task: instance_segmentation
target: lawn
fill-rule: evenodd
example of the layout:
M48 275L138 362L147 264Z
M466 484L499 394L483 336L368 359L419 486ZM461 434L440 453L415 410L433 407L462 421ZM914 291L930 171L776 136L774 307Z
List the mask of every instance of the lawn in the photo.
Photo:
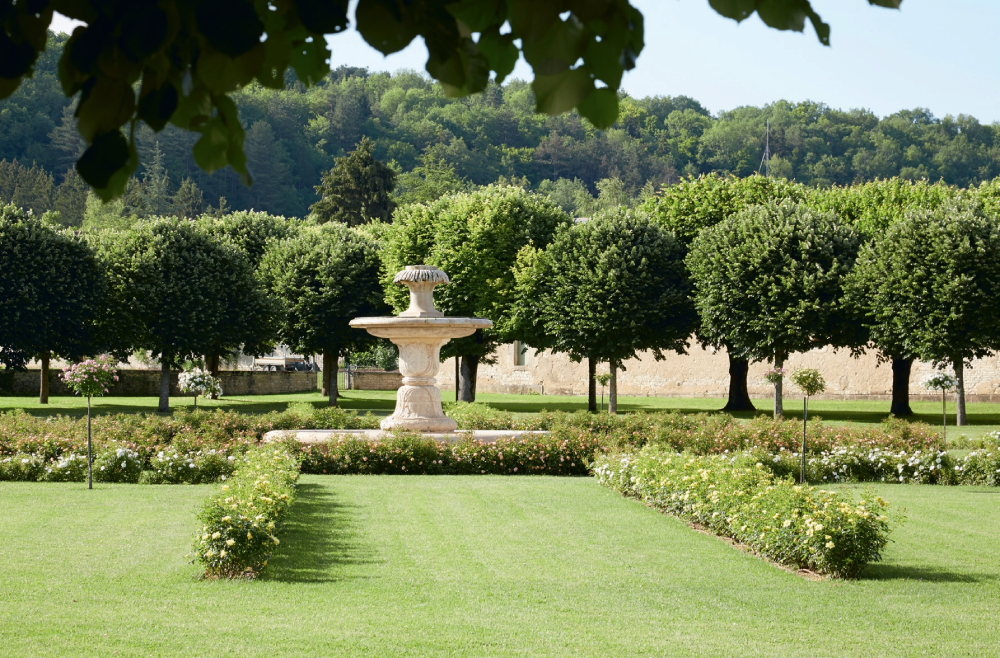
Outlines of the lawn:
M212 488L205 486L100 485L93 493L76 484L0 484L3 570L0 574L0 654L30 656L116 655L121 656L225 655L258 656L745 656L1000 655L1000 567L995 536L1000 523L1000 490L882 485L878 492L907 511L908 521L894 533L883 564L868 568L862 580L808 582L582 478L506 477L304 476L288 529L264 579L256 582L198 581L198 569L185 560L197 505Z
M587 399L581 396L525 395L480 393L477 400L490 406L517 414L536 414L542 410L570 412L587 409ZM815 400L810 403L810 414L838 424L877 424L888 416L889 401L861 401ZM326 404L326 399L317 392L291 394L227 397L216 401L200 399L197 406L255 413L285 410L290 404L305 403L320 406ZM621 397L619 403L620 412L651 411L676 411L686 413L714 412L725 406L725 398ZM954 427L954 401L948 404L949 436L974 438L1000 429L1000 403L968 403L968 425L960 429ZM0 411L18 408L36 415L85 415L87 400L77 397L51 397L49 405L40 405L34 397L0 397ZM340 406L381 416L389 415L395 407L395 391L346 391L340 399ZM94 413L156 413L158 399L150 397L110 397L94 399ZM914 401L910 404L916 414L909 420L921 421L937 426L942 422L940 402ZM801 418L802 400L797 397L784 400L785 416ZM193 403L192 398L175 397L171 399L171 409L190 409ZM754 403L760 414L769 415L772 403L770 399L755 399ZM446 413L454 398L453 392L446 391L442 393ZM737 413L737 417L750 418L753 413Z

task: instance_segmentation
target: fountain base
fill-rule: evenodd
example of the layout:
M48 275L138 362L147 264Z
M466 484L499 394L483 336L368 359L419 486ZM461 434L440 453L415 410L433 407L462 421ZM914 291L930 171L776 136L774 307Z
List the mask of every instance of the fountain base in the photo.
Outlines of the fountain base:
M303 444L308 445L333 441L339 438L361 438L373 441L381 440L391 437L393 433L382 430L276 430L265 433L264 438L265 442L293 439ZM450 443L456 443L470 439L487 443L493 443L502 438L517 438L533 435L547 435L548 431L500 430L458 430L449 432L436 432L422 433L422 437Z

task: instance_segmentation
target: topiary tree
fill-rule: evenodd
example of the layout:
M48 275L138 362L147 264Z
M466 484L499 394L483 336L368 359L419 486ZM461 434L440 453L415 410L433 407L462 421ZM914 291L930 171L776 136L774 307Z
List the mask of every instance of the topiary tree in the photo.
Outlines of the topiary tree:
M756 175L740 179L730 175L709 174L697 177L690 176L671 186L664 186L656 196L646 200L640 207L671 231L687 248L701 231L751 207L772 202L792 201L803 202L810 196L805 187L782 178L773 178ZM749 360L736 354L724 344L727 349L730 378L729 392L724 411L753 411L754 407L750 399L747 387ZM696 328L696 335L703 344L710 344L701 337Z
M106 283L104 273L88 245L71 234L53 230L18 208L10 205L0 207L0 355L9 356L8 365L21 366L24 362L18 356L38 358L41 366L39 402L46 405L49 400L49 363L53 356L74 360L102 350L99 322L105 300Z
M834 215L813 211L801 204L787 203L756 206L702 231L694 241L686 261L695 287L695 302L700 318L699 338L710 345L724 346L740 358L771 361L780 370L790 354L826 345L856 347L860 340L844 297L844 280L857 255L860 239L852 229L836 222ZM775 384L774 411L776 418L782 415L782 384L779 378Z
M324 388L329 392L329 406L337 406L337 373L338 359L342 352L369 343L370 339L365 332L352 329L348 323L355 317L378 315L384 311L383 292L379 278L380 263L374 242L358 232L336 222L308 228L287 239L271 244L259 267L260 276L279 302L278 333L280 340L294 350L308 354L322 353L324 358Z
M883 234L890 226L901 221L908 211L923 209L934 209L955 198L960 191L943 183L930 184L925 181L910 181L895 177L857 185L816 190L810 195L810 204L817 208L835 212L842 223L852 226L868 240ZM894 332L875 327L869 338L878 352L878 361L890 362L893 376L890 413L898 417L913 415L909 401L909 383L914 355L908 351L903 341L894 339ZM860 317L865 316L867 306L862 292L860 297L851 292L850 296ZM872 329L875 324L870 316L862 322L866 328Z
M106 322L114 327L115 343L148 352L161 363L159 411L169 411L170 369L184 361L242 348L249 353L262 353L266 348L271 306L262 287L256 280L247 258L228 242L216 240L186 220L158 219L139 223L128 231L120 233L104 232L93 237L107 269L116 312Z
M310 209L312 217L319 223L334 221L354 226L374 221L389 222L396 205L391 196L396 184L396 171L373 157L374 143L364 136L356 149L347 156L337 158L334 167L323 176L321 184L314 188L321 198Z
M806 448L806 436L809 398L824 391L826 383L820 372L815 369L802 368L792 373L791 380L803 393L803 430L800 454L800 484L805 484Z
M534 278L538 283L531 296L519 299L521 307L535 317L541 330L548 338L544 341L553 351L566 353L574 360L607 361L611 369L608 411L617 412L616 374L623 361L646 349L662 360L664 351L683 353L696 322L696 314L690 299L690 286L684 264L684 248L671 234L643 213L622 209L601 212L590 221L562 230L534 263Z
M435 291L435 306L449 316L485 317L493 321L494 326L466 338L453 340L441 350L441 358L461 357L459 401L475 401L476 379L479 363L493 353L497 345L524 339L513 320L515 309L515 284L514 267L519 251L528 244L541 249L551 242L557 228L569 224L569 217L545 197L514 187L490 185L473 192L447 196L428 206L418 204L400 208L383 238L383 280L387 300L398 313L408 306L407 289L391 283L393 276L407 265L424 264L437 266L447 273L452 283Z
M198 220L199 226L207 233L217 239L225 239L244 252L253 268L257 268L270 243L290 237L297 231L296 223L281 216L271 215L265 212L237 211L220 217L204 216Z
M903 220L892 225L863 248L851 278L852 296L866 313L868 325L875 343L891 350L916 355L922 359L952 366L957 378L957 424L965 425L964 369L967 362L988 355L1000 345L1000 253L1000 233L995 220L985 217L980 204L968 199L963 202L949 202L933 210L911 210Z

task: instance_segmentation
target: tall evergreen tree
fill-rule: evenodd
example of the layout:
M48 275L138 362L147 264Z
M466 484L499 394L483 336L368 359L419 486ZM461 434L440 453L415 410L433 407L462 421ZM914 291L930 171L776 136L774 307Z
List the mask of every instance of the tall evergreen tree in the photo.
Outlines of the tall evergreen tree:
M373 221L390 222L396 205L391 196L396 184L397 173L390 167L374 158L374 143L364 136L348 156L337 158L335 166L323 176L322 183L315 188L321 199L311 206L311 212L318 222L338 221L354 226Z
M166 216L170 214L172 209L171 196L171 189L169 175L163 163L163 154L157 141L154 147L152 162L148 165L142 179L141 187L137 191L143 207L134 213L140 216Z
M60 220L63 225L73 227L82 225L84 219L89 188L72 166L65 172L62 183L56 188L53 203L53 210L60 212Z
M9 204L29 210L40 216L45 212L53 209L53 198L54 186L52 176L43 169L35 164L28 168L16 161L0 160L0 204Z
M185 178L182 182L177 192L173 197L171 204L172 213L177 216L189 219L194 219L201 215L205 210L205 205L202 192L191 178Z

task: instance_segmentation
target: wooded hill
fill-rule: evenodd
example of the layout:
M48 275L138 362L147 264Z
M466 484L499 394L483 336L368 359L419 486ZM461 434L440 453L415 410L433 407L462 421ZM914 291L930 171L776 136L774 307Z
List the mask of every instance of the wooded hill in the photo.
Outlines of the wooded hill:
M842 185L888 177L937 180L964 187L1000 176L1000 124L983 125L970 116L935 118L927 109L904 110L881 119L867 110L838 111L819 103L781 101L762 107L745 106L713 116L696 100L686 97L622 98L619 122L611 129L600 132L574 113L557 116L536 114L530 85L516 80L464 99L447 99L437 84L420 72L372 73L365 69L342 67L308 90L288 71L286 88L280 92L253 85L234 95L247 131L245 150L257 183L247 189L230 169L207 175L195 165L190 152L196 137L169 126L158 135L144 126L137 136L143 166L136 176L136 193L118 203L136 204L140 195L148 207L183 214L225 202L230 209L255 209L288 216L304 216L317 198L314 188L333 163L366 135L375 142L375 156L399 170L399 202L429 200L447 192L507 179L547 193L573 215L586 209L586 192L596 193L600 180L619 179L608 191L633 197L687 174L719 172L748 176L760 166L766 120L771 121L772 174L813 186ZM0 105L0 163L0 200L42 211L58 209L65 225L82 222L87 190L77 176L65 174L85 146L75 129L74 106L61 92L56 69L67 36L50 34L50 45L42 54L33 77Z

